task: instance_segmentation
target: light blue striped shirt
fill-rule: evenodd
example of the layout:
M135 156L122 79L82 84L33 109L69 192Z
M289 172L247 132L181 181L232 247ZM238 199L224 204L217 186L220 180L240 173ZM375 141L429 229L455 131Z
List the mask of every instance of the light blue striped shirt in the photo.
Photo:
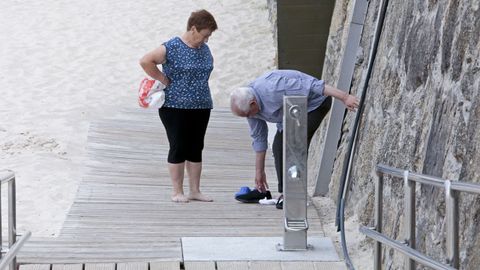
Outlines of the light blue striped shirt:
M276 70L267 73L259 77L249 84L252 89L260 110L256 115L247 118L250 128L250 134L253 140L252 147L257 152L265 151L268 147L268 131L267 122L276 123L279 131L283 130L283 96L308 96L307 107L308 112L312 111L319 107L327 97L324 94L324 81L298 71L292 70Z

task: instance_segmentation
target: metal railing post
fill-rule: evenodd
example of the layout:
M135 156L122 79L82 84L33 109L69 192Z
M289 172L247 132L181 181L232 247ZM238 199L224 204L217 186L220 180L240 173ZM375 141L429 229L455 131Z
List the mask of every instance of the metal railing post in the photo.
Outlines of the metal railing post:
M3 257L1 261L0 259L0 269L7 269L8 264L9 265L9 269L13 270L17 270L17 268L11 268L12 267L11 263L14 259L16 262L16 257L19 251L24 245L27 240L31 237L31 232L26 232L28 233L23 234L15 244L9 248L8 252Z
M3 270L8 266L10 270L17 270L17 262L16 257L19 250L29 238L31 236L31 232L28 232L20 237L17 242L16 214L16 186L15 175L12 171L6 170L8 171L0 171L0 186L4 184L8 184L8 246L3 250L2 233L2 224L1 191L1 187L0 190L0 241L1 253L5 253L0 255L0 269Z
M2 235L3 229L3 225L2 227L3 222L1 213L2 205L1 200L2 202L2 191L1 187L2 185L0 183L0 260L3 256L3 239Z
M381 247L377 242L394 249L406 255L405 269L414 270L417 263L437 270L454 270L460 268L459 245L459 198L461 192L480 195L480 184L448 180L433 176L420 174L387 166L382 164L378 164L376 170L378 177L376 184L375 197L375 228L370 228L365 226L361 226L360 231L375 241L375 258L374 266L376 270L381 268ZM446 252L447 257L446 262L438 262L415 249L416 243L416 216L415 207L416 203L415 192L416 182L422 185L432 186L445 189L445 196L446 212L445 216ZM399 179L403 177L404 183L404 217L405 241L401 242L387 237L381 233L382 227L382 211L381 207L383 196L381 190L384 179L383 175L389 175Z
M458 214L459 210L458 200L458 196L457 192L451 189L451 181L446 179L445 184L446 213L446 237L447 259L447 263L453 267L458 269L459 267L459 218Z
M16 198L15 175L12 180L8 183L8 225L8 237L9 247L13 246L15 244L16 240L16 202ZM16 268L17 262L15 257L10 264L10 270L16 270Z
M409 173L406 169L404 172L404 189L405 209L404 207L405 215L405 240L408 246L415 250L416 234L415 228L416 224L415 197L415 182L409 180ZM406 258L405 265L405 269L410 270L415 270L415 261L409 258Z
M383 208L382 210L383 200L383 173L377 173L377 178L375 188L375 211L374 222L375 230L380 233L382 232ZM374 270L381 270L382 268L381 261L382 263L382 256L381 243L378 241L376 241L374 251Z

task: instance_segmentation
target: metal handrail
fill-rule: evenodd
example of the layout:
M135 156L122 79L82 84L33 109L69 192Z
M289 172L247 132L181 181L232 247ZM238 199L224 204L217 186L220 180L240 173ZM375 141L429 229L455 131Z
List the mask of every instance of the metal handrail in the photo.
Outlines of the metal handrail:
M11 264L16 257L21 248L30 237L31 236L31 232L27 232L27 233L21 236L20 239L13 244L5 255L0 261L0 269L2 270L7 268L9 264ZM18 268L13 268L16 269Z
M458 201L459 193L464 192L476 194L480 194L480 185L478 184L447 180L433 176L415 173L381 164L378 164L376 168L378 176L375 186L375 198L374 229L370 229L366 227L362 227L360 231L376 241L374 253L375 254L374 269L381 270L381 259L382 255L381 248L382 243L401 252L407 256L405 269L410 270L415 269L415 262L438 270L459 268L459 221L458 214L459 210ZM446 229L447 265L437 262L421 253L415 250L416 225L415 206L415 184L417 183L438 187L445 189L446 209ZM405 243L398 242L387 237L382 234L383 205L383 187L384 175L388 175L403 179L404 183L404 193L405 207L404 213L406 232L405 239Z
M438 187L443 188L445 184L445 181L450 181L448 180L437 177L409 172L409 180L410 180L424 184ZM455 181L451 181L451 188L452 190L464 192L476 194L480 194L480 185L478 184L463 182ZM378 163L377 168L377 172L385 174L388 174L392 176L403 177L404 170L399 169Z
M397 250L402 253L406 256L422 264L422 265L436 269L449 270L456 270L453 267L437 262L418 251L402 244L402 243L387 237L384 235L372 229L365 226L361 226L359 231L363 233L367 236L378 242L379 242Z
M16 224L16 199L15 176L12 171L4 171L0 173L0 189L2 184L8 184L8 249L4 257L3 254L3 246L0 255L0 270L4 270L9 264L9 269L17 269L17 265L16 256L19 250L28 239L31 235L31 231L26 233L17 241ZM0 192L0 246L2 242L2 225L1 202L1 189Z
M2 184L7 183L13 180L15 177L13 172L9 170L1 172L5 175L1 175L0 178L0 183Z
M408 172L409 181L410 180L424 184L439 187L441 188L444 187L444 180L440 178L432 176L419 174L411 172ZM377 164L377 172L380 173L403 178L404 176L405 170L398 169L396 168L381 164Z

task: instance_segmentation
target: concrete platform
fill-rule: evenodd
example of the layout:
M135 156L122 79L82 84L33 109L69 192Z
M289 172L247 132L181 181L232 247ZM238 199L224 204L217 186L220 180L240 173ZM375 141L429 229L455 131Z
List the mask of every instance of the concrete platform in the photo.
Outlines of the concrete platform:
M338 255L330 238L320 237L308 237L308 243L312 248L305 251L278 251L276 248L277 244L282 243L283 237L181 237L184 261L280 261L313 261L317 262L327 261L325 262L339 261Z

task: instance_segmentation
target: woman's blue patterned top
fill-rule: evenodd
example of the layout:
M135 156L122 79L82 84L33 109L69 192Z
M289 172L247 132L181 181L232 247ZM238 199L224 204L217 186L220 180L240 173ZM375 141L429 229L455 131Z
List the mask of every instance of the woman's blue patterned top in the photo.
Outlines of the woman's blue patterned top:
M166 48L166 62L162 65L164 74L170 79L170 84L165 89L165 102L163 107L186 109L210 109L213 107L211 94L208 82L213 66L213 59L209 47L204 43L198 48L192 48L188 46L178 37L175 37L163 44Z

